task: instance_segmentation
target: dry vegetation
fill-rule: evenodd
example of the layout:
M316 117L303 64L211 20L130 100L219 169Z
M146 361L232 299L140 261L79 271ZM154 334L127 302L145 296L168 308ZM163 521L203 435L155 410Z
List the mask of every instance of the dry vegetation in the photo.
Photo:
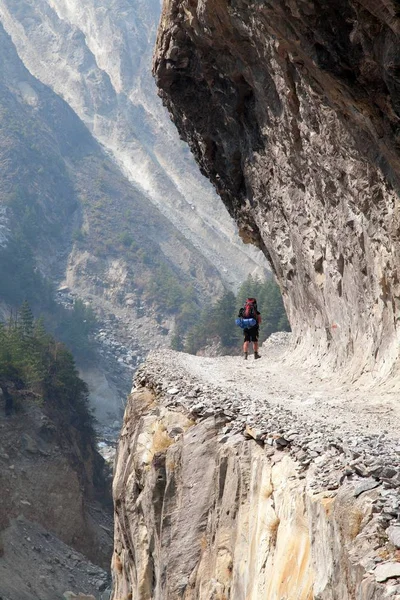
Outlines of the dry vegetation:
M173 443L173 439L169 436L164 424L160 421L156 421L153 427L153 436L152 451L154 456L158 453L164 453Z

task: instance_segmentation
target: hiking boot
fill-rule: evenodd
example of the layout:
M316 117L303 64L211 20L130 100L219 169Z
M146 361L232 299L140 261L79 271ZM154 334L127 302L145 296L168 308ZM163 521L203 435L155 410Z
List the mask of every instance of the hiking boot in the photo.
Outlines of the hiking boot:
M248 358L248 352L245 352L244 355L244 359L247 360Z
M262 357L257 353L259 352L254 352L254 359L259 359Z

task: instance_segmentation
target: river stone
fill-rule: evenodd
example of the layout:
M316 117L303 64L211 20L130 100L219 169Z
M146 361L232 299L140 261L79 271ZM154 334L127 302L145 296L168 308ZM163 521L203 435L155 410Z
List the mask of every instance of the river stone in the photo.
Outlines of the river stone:
M400 563L389 562L378 565L375 569L374 573L377 581L380 582L386 581L386 580L391 578L400 577Z

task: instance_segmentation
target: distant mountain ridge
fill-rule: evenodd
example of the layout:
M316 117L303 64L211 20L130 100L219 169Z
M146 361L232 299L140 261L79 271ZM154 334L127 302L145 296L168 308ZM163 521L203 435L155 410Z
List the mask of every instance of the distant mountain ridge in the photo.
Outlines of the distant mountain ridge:
M124 0L115 0L111 5L103 0L34 0L0 0L0 19L11 37L19 55L30 72L64 98L86 125L95 137L118 163L122 171L173 224L218 270L225 284L234 289L251 273L265 273L266 264L264 257L251 247L244 247L239 238L235 226L209 184L201 176L190 155L161 107L150 72L152 51L160 12L159 0L139 0L129 3Z

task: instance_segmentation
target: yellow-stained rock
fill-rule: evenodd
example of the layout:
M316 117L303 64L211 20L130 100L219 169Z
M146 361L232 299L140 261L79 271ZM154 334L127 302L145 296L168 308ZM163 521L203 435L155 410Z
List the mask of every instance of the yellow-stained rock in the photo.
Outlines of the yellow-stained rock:
M298 477L298 465L288 454L280 452L281 461L273 461L259 443L236 436L222 443L217 442L220 425L214 416L193 424L181 411L154 404L154 397L143 404L143 414L138 409L142 396L133 394L127 407L126 426L118 448L114 487L116 522L114 572L114 600L125 598L131 593L133 600L378 600L384 597L383 588L367 575L365 561L374 539L372 502L378 492L374 489L355 498L353 484L343 485L338 492L313 493L309 487L314 472L311 466L306 477ZM182 433L155 451L154 438L157 432L166 433L179 427Z

